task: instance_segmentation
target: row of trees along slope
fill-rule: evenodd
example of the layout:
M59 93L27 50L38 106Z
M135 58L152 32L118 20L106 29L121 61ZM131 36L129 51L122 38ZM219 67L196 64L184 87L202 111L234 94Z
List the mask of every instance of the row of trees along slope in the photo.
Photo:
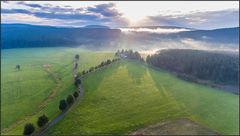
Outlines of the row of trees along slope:
M237 53L233 53L206 51L195 50L185 49L171 49L169 50L163 50L156 53L156 54L147 56L146 61L147 63L157 67L177 73L177 75L183 78L190 80L198 80L196 79L204 80L208 80L212 82L217 84L232 85L238 85L239 79L239 56Z
M131 50L132 49L127 50L126 48L126 50L122 49L121 52L119 49L115 54L115 56L117 56L121 58L132 59L141 61L145 61L144 60L141 56L139 52Z
M31 123L27 123L26 125L25 123L23 134L26 135L31 135L35 130L35 126ZM37 124L39 128L43 128L48 122L49 121L48 117L44 114L38 118Z

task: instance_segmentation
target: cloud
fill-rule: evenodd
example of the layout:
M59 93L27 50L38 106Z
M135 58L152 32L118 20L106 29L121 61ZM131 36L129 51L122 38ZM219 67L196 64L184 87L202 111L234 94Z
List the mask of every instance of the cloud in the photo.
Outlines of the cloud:
M115 8L116 5L113 3L109 3L107 4L103 4L97 5L93 7L89 7L88 6L87 11L90 12L98 13L106 17L112 17L121 16L122 14L118 12Z
M71 14L55 13L51 13L39 12L35 12L31 14L35 15L34 16L42 18L53 19L69 20L96 20L94 21L98 20L102 20L98 18L99 17L95 15L81 14Z
M1 9L1 13L4 14L13 14L17 13L24 14L31 14L31 12L27 10L23 9Z
M149 16L142 20L141 21L141 25L145 25L149 24L156 25L178 26L193 28L204 29L224 28L225 27L234 27L238 26L239 22L239 11L235 9L231 9L227 10L216 11L198 12L194 12L189 14L177 15L162 15L162 14L154 16Z
M23 2L17 2L17 4L26 6L32 8L36 10L37 9L42 11L55 12L74 12L79 10L77 9L75 9L70 6L67 5L63 7L58 6L54 6L50 4L43 4L45 5L35 4Z
M44 7L39 4L30 4L20 1L22 2L17 2L17 4L23 5L34 8L40 8Z
M2 8L1 10L2 14L17 14L30 15L41 19L58 20L62 20L62 23L70 25L70 24L80 26L78 25L83 25L83 22L85 22L85 25L107 25L111 27L124 26L128 25L129 21L125 18L121 16L122 14L117 11L114 3L96 5L91 7L79 8L73 8L70 6L53 6L49 4L39 5L41 4L31 4L24 2L17 2L17 4L23 5L28 7L29 8L19 9L6 9ZM10 22L8 21L2 21L5 22Z

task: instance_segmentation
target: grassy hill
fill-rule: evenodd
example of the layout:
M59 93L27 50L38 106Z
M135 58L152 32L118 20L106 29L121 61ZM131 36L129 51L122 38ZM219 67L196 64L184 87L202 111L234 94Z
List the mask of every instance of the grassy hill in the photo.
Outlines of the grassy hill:
M40 115L45 114L51 119L57 116L60 112L58 108L59 100L62 99L66 99L67 95L75 91L72 69L73 69L73 59L76 53L80 55L79 66L79 70L87 69L98 64L102 61L113 57L113 53L105 52L95 52L85 51L74 48L29 48L27 49L17 49L1 50L1 120L1 134L22 134L25 123L30 122L36 124L36 120ZM19 71L13 68L19 63L22 69Z
M83 99L70 111L66 117L65 117L46 133L49 134L123 134L127 134L140 128L153 124L165 121L169 121L182 118L188 118L221 134L239 134L239 95L234 94L215 89L181 80L163 70L152 68L140 62L128 61L121 61L101 71L92 74L84 80L83 85L85 92Z

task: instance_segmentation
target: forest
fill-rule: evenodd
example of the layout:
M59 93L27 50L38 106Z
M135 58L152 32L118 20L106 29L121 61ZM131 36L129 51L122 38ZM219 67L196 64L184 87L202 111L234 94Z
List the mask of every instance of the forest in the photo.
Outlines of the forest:
M183 78L194 81L198 79L203 80L207 80L217 84L219 84L238 85L239 79L239 56L238 54L222 52L206 51L195 50L185 49L172 49L168 50L163 50L156 53L157 54L147 56L146 61L147 63L160 68L177 73L177 75Z

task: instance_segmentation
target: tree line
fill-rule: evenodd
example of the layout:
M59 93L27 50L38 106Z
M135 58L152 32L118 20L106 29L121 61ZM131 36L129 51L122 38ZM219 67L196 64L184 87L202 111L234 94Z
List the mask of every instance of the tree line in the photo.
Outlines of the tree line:
M98 65L94 67L91 67L87 70L83 70L80 74L79 72L76 78L75 76L74 85L79 88L82 83L80 77L84 75L100 68L108 65L121 59L118 58L116 58L111 60L109 59L105 61L103 61ZM72 105L79 96L80 91L76 91L72 94L69 94L66 99L64 99L60 100L59 104L59 108L62 112L64 111ZM75 59L79 60L79 55L75 55Z
M195 79L208 80L213 81L214 83L238 85L239 79L239 56L238 54L234 54L219 52L202 51L198 50L182 49L171 49L169 50L163 50L155 54L147 56L146 61L148 64L177 73L180 77L190 80L197 80Z
M68 95L65 101L65 99L60 100L59 107L59 108L61 111L65 111L66 109L72 105L79 95L79 93L80 92L77 91L73 92L73 94ZM26 135L31 135L35 130L35 128L34 124L30 123L26 123L28 124L25 124L23 134ZM45 115L43 115L39 117L37 123L37 125L40 127L38 128L43 128L47 124L49 120L47 116Z
M99 69L112 63L120 60L120 58L115 58L111 60L109 59L105 61L103 61L98 65L94 67L90 67L88 70L83 70L82 72L78 73L78 77L82 76L86 74L94 71Z
M77 88L78 87L81 85L81 81L80 77L88 73L93 72L93 71L108 65L121 59L118 58L116 58L111 60L109 59L105 61L103 61L98 65L94 67L90 67L89 70L83 70L80 74L79 72L76 78L75 76L74 84ZM73 104L75 100L79 95L79 91L75 91L74 93L67 96L66 100L64 99L60 100L59 105L59 109L62 111L64 111ZM79 59L79 55L75 55L75 59Z
M117 50L116 54L115 52L115 56L117 56L121 58L124 58L137 60L144 61L144 60L141 56L139 52L135 51L134 51L131 49L127 50L126 48L126 50L122 49L121 51L119 50Z
M23 134L26 135L31 135L35 130L35 126L31 123L27 123L26 125L25 123ZM45 126L48 122L49 121L48 117L44 114L38 118L37 123L38 127L41 128Z

